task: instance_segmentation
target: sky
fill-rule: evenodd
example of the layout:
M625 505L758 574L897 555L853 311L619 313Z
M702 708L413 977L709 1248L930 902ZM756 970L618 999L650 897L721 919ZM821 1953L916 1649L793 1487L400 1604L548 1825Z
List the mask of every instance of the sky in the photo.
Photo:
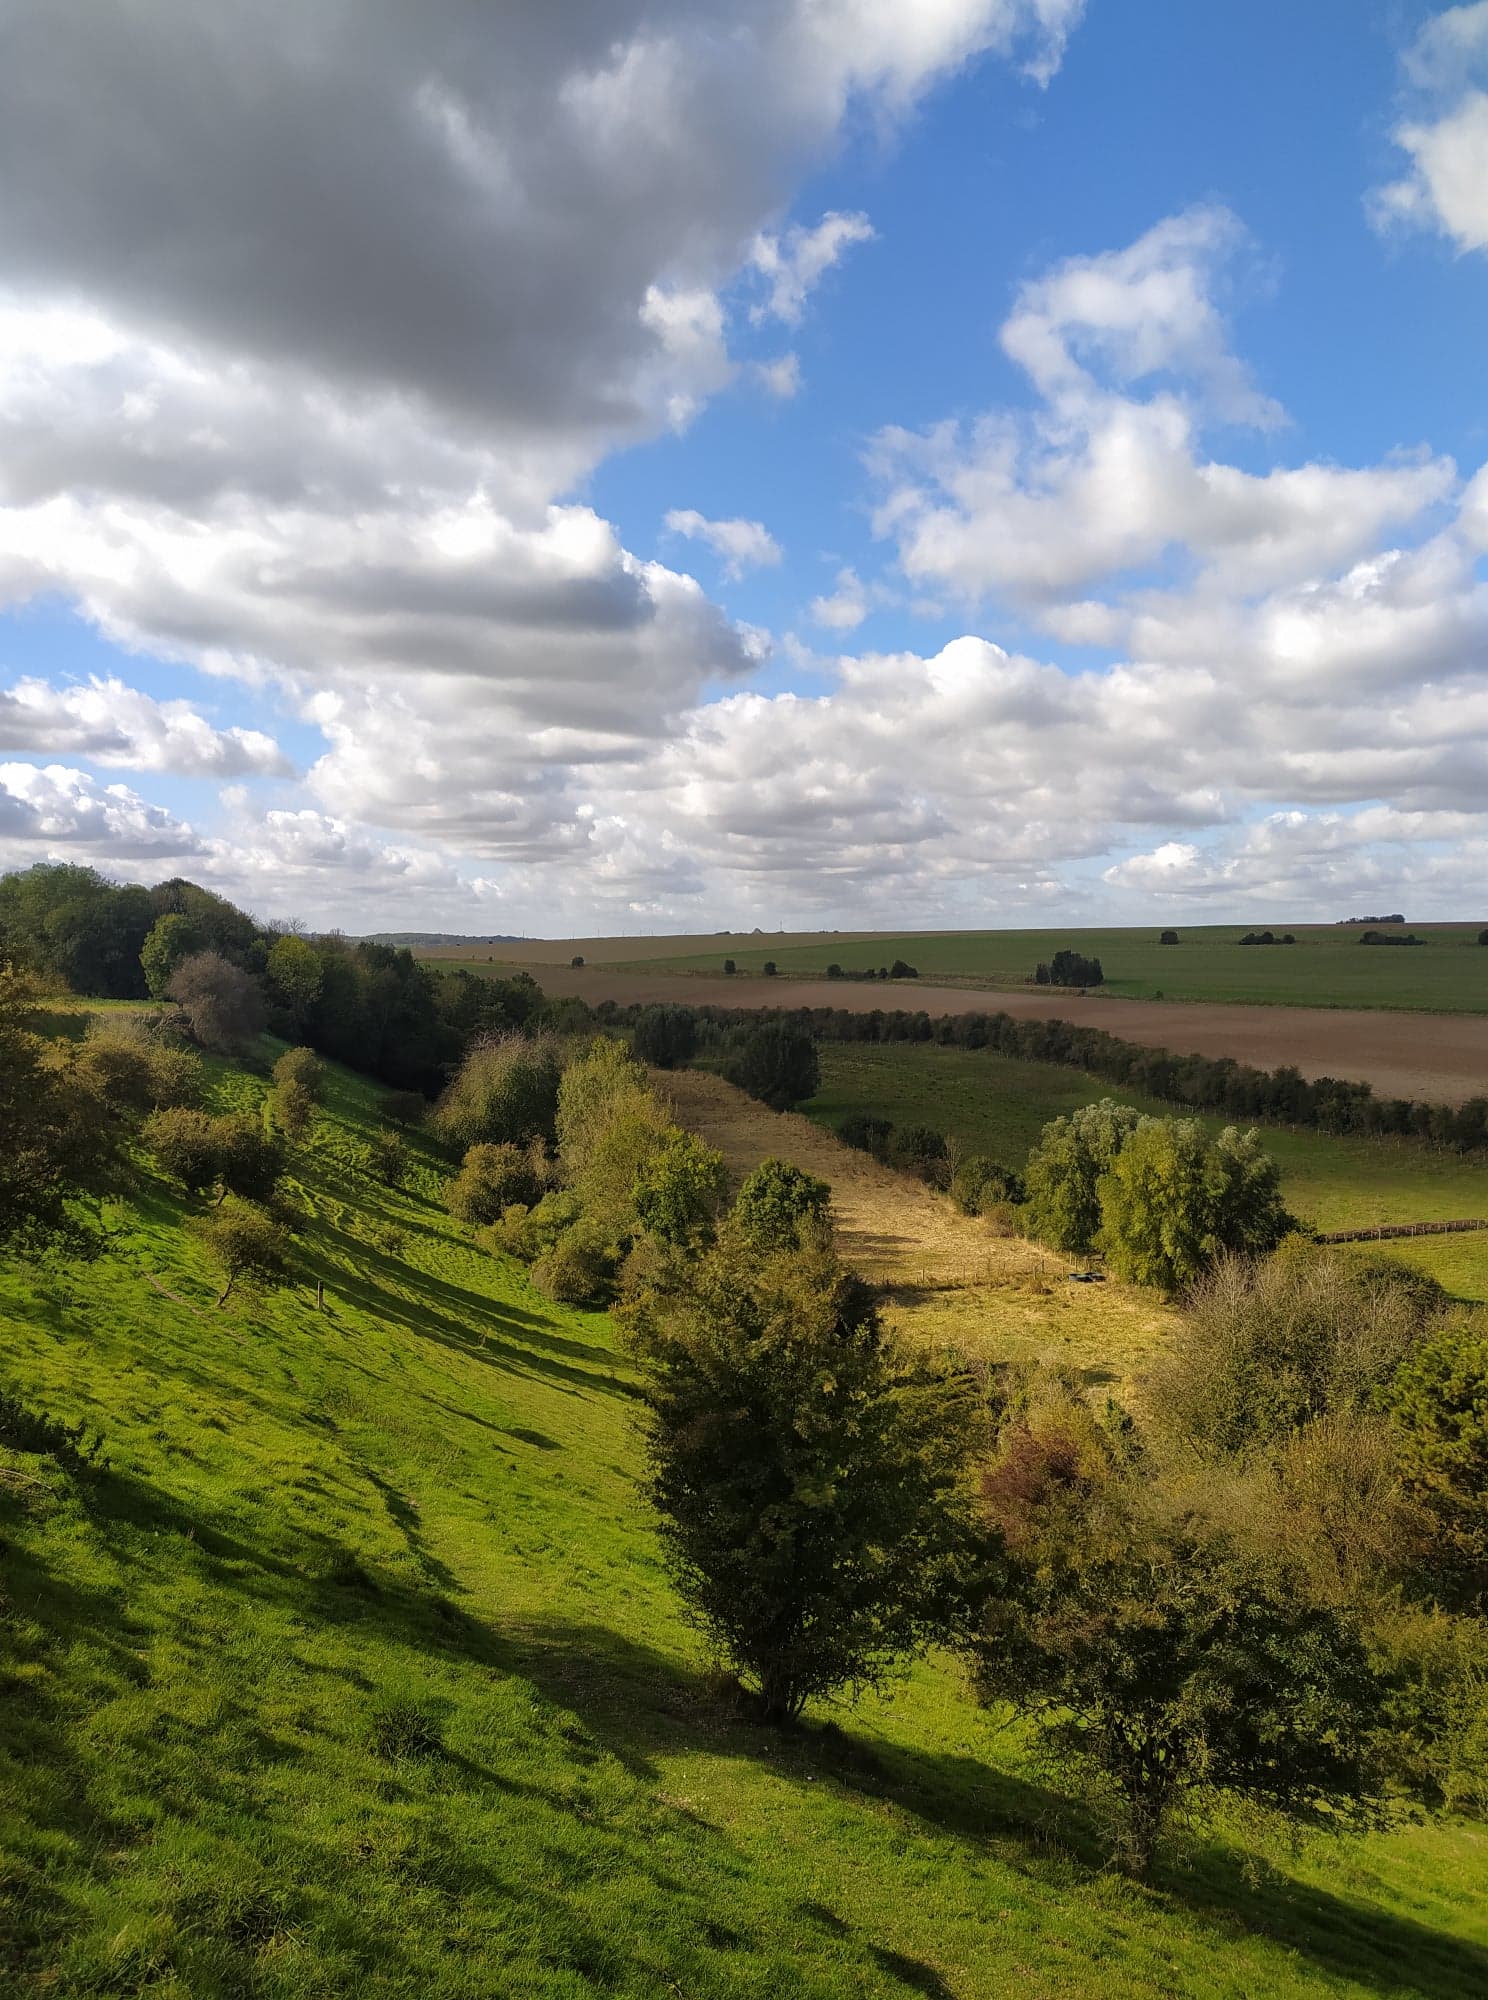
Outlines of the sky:
M511 934L1319 920L1386 912L1488 920L1488 0L1445 10L1397 0L601 0L132 0L0 0L0 869L63 858L133 881L187 874L267 917L326 927Z

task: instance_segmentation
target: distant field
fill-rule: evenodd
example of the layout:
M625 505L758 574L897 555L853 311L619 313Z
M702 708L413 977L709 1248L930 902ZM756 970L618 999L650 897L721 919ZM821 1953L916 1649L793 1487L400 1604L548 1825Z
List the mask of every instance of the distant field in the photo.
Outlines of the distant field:
M1155 1115L1172 1115L1175 1107L1059 1066L1021 1062L992 1054L919 1045L865 1046L827 1044L821 1050L823 1089L805 1109L814 1120L834 1126L849 1109L870 1109L900 1124L926 1123L1009 1165L1020 1166L1048 1120L1110 1095ZM1286 1199L1300 1218L1326 1231L1393 1223L1488 1216L1488 1171L1484 1165L1410 1141L1331 1137L1318 1133L1263 1127L1265 1143L1282 1168ZM1488 1301L1488 1237L1487 1233L1377 1246L1435 1274L1456 1296ZM1206 1115L1205 1126L1217 1132L1227 1120Z
M1361 945L1357 930L1332 926L1294 927L1295 945L1241 945L1247 924L1180 929L1178 945L1162 946L1159 926L1136 929L1087 929L1075 924L1058 930L771 938L725 938L673 955L634 949L628 959L652 971L719 972L725 955L733 957L742 973L757 973L767 959L776 962L782 976L820 974L834 961L847 971L877 968L902 957L928 979L987 987L1020 986L1030 979L1037 964L1067 945L1101 960L1108 991L1122 997L1436 1010L1447 1012L1488 1012L1488 949L1475 944L1482 924L1416 925L1406 929L1429 941L1419 947ZM603 961L617 966L628 961L616 954Z

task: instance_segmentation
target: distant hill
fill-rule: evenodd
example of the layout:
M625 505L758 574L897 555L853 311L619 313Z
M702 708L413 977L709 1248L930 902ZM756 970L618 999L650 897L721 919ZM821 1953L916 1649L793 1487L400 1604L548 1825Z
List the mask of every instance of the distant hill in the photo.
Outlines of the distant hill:
M359 941L390 945L396 947L418 947L472 945L487 945L520 941L514 934L472 935L414 931L410 932L384 932L365 934Z

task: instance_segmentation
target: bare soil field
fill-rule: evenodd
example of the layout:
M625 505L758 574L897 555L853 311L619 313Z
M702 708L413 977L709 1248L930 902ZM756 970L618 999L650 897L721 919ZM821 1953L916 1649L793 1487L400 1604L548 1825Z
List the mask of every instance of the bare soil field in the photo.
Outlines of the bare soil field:
M1177 1319L1154 1295L1112 1280L1095 1286L1068 1282L1069 1259L1016 1237L999 1234L992 1222L961 1216L946 1197L842 1144L802 1115L774 1113L711 1073L653 1071L652 1082L679 1122L723 1152L735 1185L765 1157L783 1158L828 1181L844 1260L886 1288L889 1320L911 1337L990 1360L1045 1359L1078 1368L1087 1381L1140 1397L1141 1378Z
M1061 1016L1135 1042L1184 1054L1224 1056L1269 1069L1290 1063L1310 1077L1324 1075L1368 1081L1379 1095L1455 1103L1488 1093L1488 1017L1478 1016L1211 1003L1150 1002L1040 989L983 994L913 982L802 981L718 976L620 973L596 966L543 969L541 983L548 992L624 1003L658 1001L737 1007L833 1007L860 1011L903 1008L937 1015L1003 1011L1019 1017Z

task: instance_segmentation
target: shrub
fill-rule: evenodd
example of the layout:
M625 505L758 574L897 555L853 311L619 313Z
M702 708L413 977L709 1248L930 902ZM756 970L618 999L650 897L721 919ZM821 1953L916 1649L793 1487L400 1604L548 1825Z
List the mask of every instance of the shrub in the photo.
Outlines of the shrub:
M723 963L723 972L727 975L732 975L736 973L736 962L731 958L726 958Z
M180 1007L192 1039L209 1050L230 1054L240 1053L262 1032L268 1016L261 991L250 975L216 952L202 951L185 958L170 976L167 994Z
M1477 940L1477 944L1481 947L1488 946L1488 928L1479 933Z
M522 1148L508 1143L500 1145L477 1145L466 1150L459 1173L445 1185L445 1202L450 1213L460 1220L479 1226L496 1222L507 1208L520 1204L529 1207L540 1199L544 1188L544 1176L537 1147Z
M321 1058L311 1048L300 1046L287 1049L275 1062L272 1072L273 1082L278 1085L292 1082L307 1091L312 1100L318 1102L324 1086L325 1066Z
M546 1254L579 1219L582 1209L576 1197L566 1190L551 1190L532 1207L517 1204L507 1209L499 1221L486 1231L484 1239L489 1247L506 1252L524 1262L532 1263Z
M732 1211L733 1225L744 1242L757 1251L770 1253L799 1248L807 1236L828 1226L831 1192L830 1185L790 1163L769 1158L754 1168L741 1186Z
M89 1433L83 1420L70 1425L45 1412L33 1409L8 1390L0 1386L0 1446L25 1455L47 1456L72 1473L80 1472L99 1458L103 1441L101 1435Z
M945 1134L923 1124L897 1128L887 1149L890 1161L898 1168L918 1175L934 1186L942 1188L948 1186L951 1178L949 1148Z
M962 1213L973 1216L985 1216L995 1209L1021 1203L1025 1198L1026 1191L1021 1175L984 1156L974 1155L961 1160L950 1180L950 1191L953 1202Z
M385 1094L379 1099L377 1108L379 1117L386 1123L409 1127L417 1127L422 1124L429 1110L428 1100L417 1091L393 1091Z
M556 1040L547 1035L528 1039L514 1034L482 1037L474 1044L435 1107L430 1122L438 1137L462 1148L484 1143L525 1145L535 1138L552 1139L562 1065Z
M886 1336L863 1288L820 1246L767 1258L736 1241L687 1267L683 1284L640 1305L632 1319L647 1362L649 1484L672 1574L689 1611L736 1671L754 1683L767 1719L788 1722L814 1697L877 1683L894 1660L938 1631L962 1586L968 1528L962 1494L972 1431L970 1399L958 1385Z
M1456 1320L1438 1330L1405 1361L1383 1398L1400 1434L1400 1465L1405 1486L1430 1515L1441 1568L1442 1594L1447 1600L1481 1612L1488 1611L1488 1330L1480 1318Z
M222 1307L240 1279L249 1279L265 1285L282 1285L290 1282L291 1241L287 1228L255 1204L236 1202L197 1222L193 1228L221 1269L225 1282L216 1304Z
M1159 942L1163 945L1177 945L1180 941L1179 934L1174 930L1170 929L1162 931Z
M570 964L571 969L578 969L583 968L585 961L583 954L576 954L571 957Z
M202 1071L200 1058L173 1039L153 1018L122 1013L95 1020L73 1060L73 1074L78 1084L112 1109L130 1112L185 1106L195 1103L200 1096Z
M1363 1410L1419 1341L1443 1294L1420 1290L1404 1266L1356 1264L1344 1255L1300 1243L1263 1262L1225 1255L1190 1294L1187 1311L1154 1371L1154 1406L1171 1434L1205 1453L1232 1453L1273 1444L1324 1414Z
M826 967L826 977L830 979L842 979L843 975L843 969L839 963L833 962ZM1485 934L1485 939L1488 939L1488 934Z
M641 1226L660 1241L681 1249L702 1248L713 1240L717 1218L727 1193L727 1171L721 1154L690 1133L674 1128L651 1153L633 1185L634 1208Z
M745 1039L731 1078L750 1095L777 1110L786 1110L815 1095L820 1085L820 1068L815 1041L808 1033L785 1022L771 1021L753 1028Z
M690 1007L659 1005L645 1008L636 1020L631 1036L632 1051L638 1061L666 1070L683 1067L691 1058L697 1047L696 1017Z
M390 1187L398 1187L403 1184L408 1164L407 1142L398 1131L383 1127L373 1134L367 1144L366 1153L368 1169L380 1182Z
M141 1136L164 1170L182 1183L189 1193L199 1193L214 1185L250 1200L267 1200L272 1194L282 1170L282 1152L257 1121L237 1114L213 1116L186 1107L155 1112L145 1123Z
M1262 1564L1187 1508L1173 1506L1140 1466L1125 1472L1083 1408L1009 1427L998 1462L983 1484L989 1525L1002 1539L1006 1564L1001 1594L989 1600L973 1654L983 1698L1009 1703L1039 1723L1042 1749L1057 1765L1085 1776L1111 1817L1114 1857L1132 1873L1145 1877L1171 1815L1184 1804L1226 1795L1324 1829L1367 1819L1377 1807L1383 1778L1374 1761L1374 1736L1387 1685L1346 1616L1313 1602L1283 1566Z
M868 1153L879 1160L888 1159L894 1127L889 1119L863 1112L851 1112L838 1123L837 1134L845 1144Z
M916 968L900 958L895 960L888 970L888 976L892 979L915 978L919 976Z
M771 959L763 963L762 970L764 976L773 977L777 975L777 963Z
M581 1219L564 1233L532 1266L531 1275L534 1285L548 1297L558 1303L582 1305L601 1303L608 1295L615 1272L615 1260L593 1226Z

